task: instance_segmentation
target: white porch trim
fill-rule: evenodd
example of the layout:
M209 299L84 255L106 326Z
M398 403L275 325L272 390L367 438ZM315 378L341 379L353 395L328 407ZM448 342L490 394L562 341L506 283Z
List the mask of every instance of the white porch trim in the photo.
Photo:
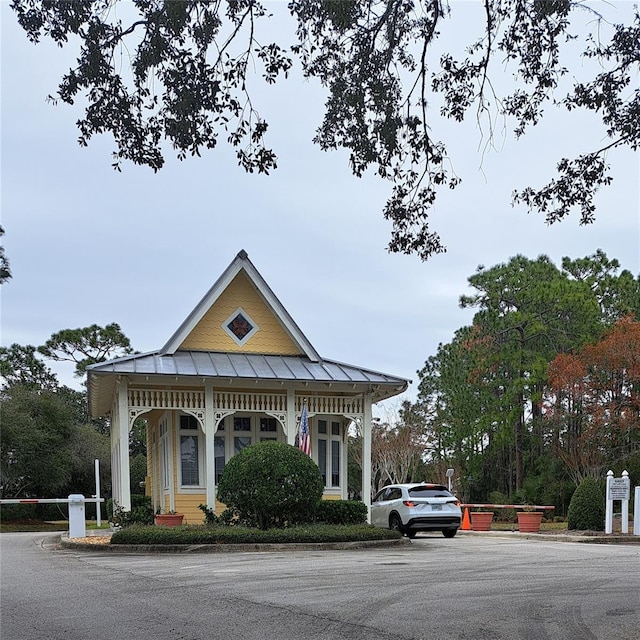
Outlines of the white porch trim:
M127 385L126 380L120 380L117 389L117 424L114 430L117 434L118 448L118 469L120 478L119 487L119 495L117 501L118 505L129 512L131 508L130 476L129 453L129 411Z
M348 499L348 444L346 432L349 420L362 426L363 444L362 499L369 509L371 500L371 439L372 393L355 396L322 396L298 393L291 387L285 393L231 392L214 389L213 383L207 382L204 389L157 389L128 387L125 379L118 382L112 433L112 456L114 487L113 496L124 509L131 509L128 441L130 428L136 417L154 410L170 412L171 438L172 445L178 411L195 416L203 429L205 445L204 468L207 506L214 508L216 495L215 436L219 420L223 417L237 412L248 413L260 413L276 417L282 426L286 442L294 446L299 416L306 401L310 417L322 415L340 416L346 420L341 444L344 454L341 458L341 498ZM169 479L170 503L171 509L176 504L173 483L173 467ZM154 498L159 478L156 460L154 464ZM148 442L148 453L160 456L160 446L154 452ZM174 451L172 446L171 461L173 466ZM163 490L160 486L160 498L162 503Z
M215 509L215 497L216 491L215 480L216 476L215 471L215 433L217 426L215 419L215 415L216 409L214 401L214 391L212 385L208 385L205 389L204 433L205 435L205 457L206 479L206 494L207 506L212 509Z

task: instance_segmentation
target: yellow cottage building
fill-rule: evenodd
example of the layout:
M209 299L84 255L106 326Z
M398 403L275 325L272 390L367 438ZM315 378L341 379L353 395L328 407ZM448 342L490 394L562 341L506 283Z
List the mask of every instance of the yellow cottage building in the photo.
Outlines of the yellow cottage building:
M183 512L187 523L202 523L203 515L198 504L216 505L217 514L224 507L216 502L216 484L228 460L247 445L265 440L295 443L303 406L307 406L312 458L318 465L325 483L324 498L347 499L347 435L349 426L356 422L363 436L362 487L371 487L371 434L372 404L406 391L409 380L321 358L255 268L244 251L240 252L161 350L116 359L88 367L89 406L92 417L109 416L111 424L112 499L126 510L131 508L128 441L134 420L144 416L147 424L147 468L146 489L155 510ZM363 500L370 506L371 489L363 490Z

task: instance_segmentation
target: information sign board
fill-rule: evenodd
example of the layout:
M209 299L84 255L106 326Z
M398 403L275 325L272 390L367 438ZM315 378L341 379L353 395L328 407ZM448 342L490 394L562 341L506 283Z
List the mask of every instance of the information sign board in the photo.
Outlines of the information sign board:
M629 500L630 496L630 477L621 477L619 478L610 478L609 483L609 491L608 500Z

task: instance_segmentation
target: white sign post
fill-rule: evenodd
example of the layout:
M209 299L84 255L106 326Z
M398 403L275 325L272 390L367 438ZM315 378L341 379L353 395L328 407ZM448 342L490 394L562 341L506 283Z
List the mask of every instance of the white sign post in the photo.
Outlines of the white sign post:
M614 478L613 471L609 470L607 474L606 489L605 531L606 534L611 534L613 530L613 504L616 499L622 501L621 526L621 533L628 533L629 508L630 488L630 480L628 472L625 470L620 478Z
M451 491L452 489L452 478L454 474L454 469L450 468L449 467L446 471L446 476L448 480L448 490Z

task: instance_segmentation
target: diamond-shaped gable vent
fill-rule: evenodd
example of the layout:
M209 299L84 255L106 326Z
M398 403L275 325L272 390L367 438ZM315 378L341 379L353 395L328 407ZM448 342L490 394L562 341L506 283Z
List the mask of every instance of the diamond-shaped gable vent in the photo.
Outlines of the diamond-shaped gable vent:
M253 326L240 312L227 326L230 331L241 341L253 330Z
M255 322L241 308L232 313L222 325L226 333L239 345L245 343L251 336L255 334L258 329Z

